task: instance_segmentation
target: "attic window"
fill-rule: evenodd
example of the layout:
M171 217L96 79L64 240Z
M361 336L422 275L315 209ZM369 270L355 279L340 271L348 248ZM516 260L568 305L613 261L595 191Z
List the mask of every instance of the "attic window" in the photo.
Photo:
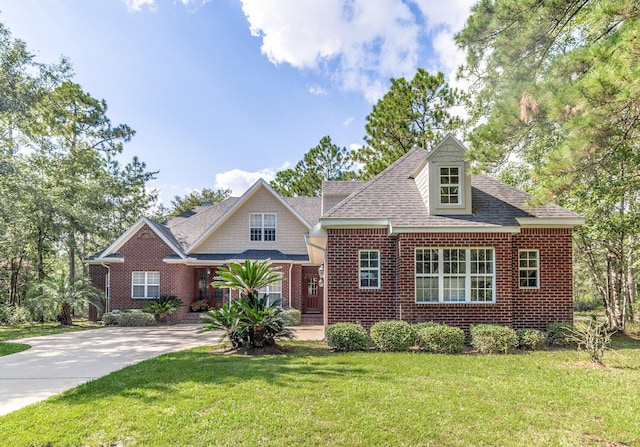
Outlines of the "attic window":
M444 205L460 205L460 167L440 167L440 203Z
M250 214L250 241L276 241L276 214Z

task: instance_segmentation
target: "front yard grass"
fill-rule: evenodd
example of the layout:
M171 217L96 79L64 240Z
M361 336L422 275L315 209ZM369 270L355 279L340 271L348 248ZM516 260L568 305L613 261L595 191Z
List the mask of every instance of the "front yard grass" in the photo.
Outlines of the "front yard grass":
M6 343L7 340L13 340L67 332L98 328L102 326L98 323L88 321L78 320L71 326L63 326L56 322L38 323L29 323L14 325L0 326L0 356L12 354L28 349L29 345L17 343Z
M498 356L397 353L332 353L320 342L284 342L290 352L279 355L247 356L215 353L210 346L165 355L141 363L0 418L0 445L23 446L373 446L640 446L640 342L631 338L616 339L616 352L605 355L606 368L590 364L587 355L566 349Z

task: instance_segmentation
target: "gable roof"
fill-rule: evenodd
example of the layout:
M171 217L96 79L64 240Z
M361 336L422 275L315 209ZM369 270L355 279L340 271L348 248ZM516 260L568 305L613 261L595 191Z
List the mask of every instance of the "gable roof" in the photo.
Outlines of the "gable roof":
M325 225L343 225L349 222L364 224L367 219L380 224L384 221L395 228L416 228L473 227L477 228L518 227L524 224L534 224L532 220L553 219L564 219L569 226L581 223L581 216L556 205L552 204L531 207L527 205L532 197L523 191L482 175L475 175L471 177L472 200L472 215L431 215L426 207L413 177L417 168L431 155L421 148L414 148L353 194L344 200L323 216L321 222Z
M234 214L235 211L246 202L260 189L265 189L271 194L301 222L307 229L311 228L311 224L286 200L279 194L264 180L260 178L239 198L223 213L204 231L192 242L188 246L185 250L186 253L190 253L219 227L223 223Z

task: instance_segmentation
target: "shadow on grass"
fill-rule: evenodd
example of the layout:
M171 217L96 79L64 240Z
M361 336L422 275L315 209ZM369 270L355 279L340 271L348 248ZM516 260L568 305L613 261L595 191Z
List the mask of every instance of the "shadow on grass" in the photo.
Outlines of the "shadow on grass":
M361 376L365 377L370 371L343 360L341 354L332 354L324 344L311 342L303 343L295 342L286 344L288 352L282 354L258 355L227 354L215 351L210 347L198 348L163 355L117 371L107 376L82 385L63 394L56 399L65 404L84 404L91 401L116 395L138 399L146 403L151 403L164 398L165 393L175 394L189 388L191 384L216 385L232 389L239 384L254 383L258 386L263 383L284 388L302 388L306 385L333 378ZM328 356L332 357L329 362L325 361Z

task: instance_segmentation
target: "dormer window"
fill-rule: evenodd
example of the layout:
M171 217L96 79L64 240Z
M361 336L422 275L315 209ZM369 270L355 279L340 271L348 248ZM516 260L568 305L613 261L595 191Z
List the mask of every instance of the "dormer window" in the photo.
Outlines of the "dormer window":
M250 241L276 241L276 214L250 214Z
M440 204L445 205L458 205L461 203L460 190L460 167L441 167L439 179L440 181Z

